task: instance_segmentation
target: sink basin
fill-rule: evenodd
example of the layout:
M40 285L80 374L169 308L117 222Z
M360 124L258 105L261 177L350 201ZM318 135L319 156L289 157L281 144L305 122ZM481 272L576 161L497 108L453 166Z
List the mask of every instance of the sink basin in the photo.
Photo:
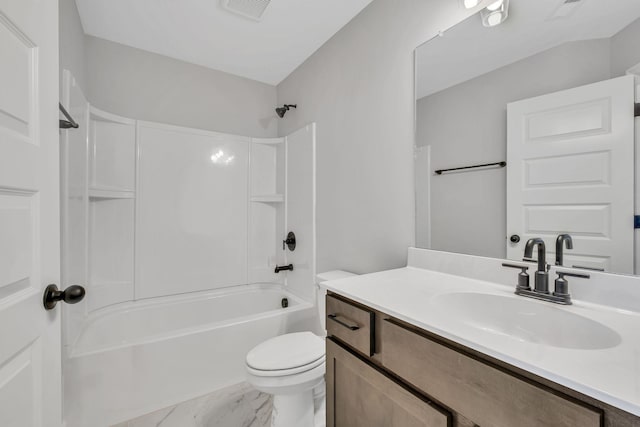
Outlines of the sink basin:
M554 306L547 303L514 296L513 297L479 293L448 293L435 296L431 300L433 304L458 320L474 328L524 341L556 347L571 349L594 350L615 347L622 341L619 334L611 328L588 318Z

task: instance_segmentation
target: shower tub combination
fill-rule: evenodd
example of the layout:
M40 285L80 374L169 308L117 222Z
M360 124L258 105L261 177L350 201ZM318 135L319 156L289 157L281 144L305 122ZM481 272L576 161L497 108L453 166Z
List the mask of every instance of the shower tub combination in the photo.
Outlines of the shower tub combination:
M285 333L312 329L317 314L313 304L304 301L289 293L281 285L250 285L182 296L175 296L109 307L102 310L86 326L71 349L64 368L67 425L72 426L105 426L114 424L242 382L245 378L245 355L252 347L269 338ZM287 298L288 307L283 307L282 298Z
M64 418L68 427L97 427L114 425L245 381L245 354L256 345L280 334L318 329L315 307L315 125L311 124L283 138L256 138L135 120L100 110L90 104L69 72L64 73L64 103L81 125L78 131L66 133L62 141L63 285L84 284L87 296L81 303L63 306L63 348ZM287 231L294 231L299 241L294 252L280 248ZM294 264L296 270L276 274L274 266Z

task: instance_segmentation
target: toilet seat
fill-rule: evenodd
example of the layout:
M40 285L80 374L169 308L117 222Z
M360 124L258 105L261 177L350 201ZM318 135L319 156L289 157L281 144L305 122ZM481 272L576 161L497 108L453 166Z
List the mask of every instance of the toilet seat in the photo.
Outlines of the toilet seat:
M247 371L253 375L263 377L272 377L285 376L297 374L309 371L325 363L325 356L323 356L312 363L305 365L288 369L276 370L261 370L250 367L252 366L247 365Z
M253 375L264 377L274 377L292 375L308 371L324 364L325 360L325 353L324 340L310 332L300 332L287 334L275 337L265 341L254 348L246 356L247 371Z

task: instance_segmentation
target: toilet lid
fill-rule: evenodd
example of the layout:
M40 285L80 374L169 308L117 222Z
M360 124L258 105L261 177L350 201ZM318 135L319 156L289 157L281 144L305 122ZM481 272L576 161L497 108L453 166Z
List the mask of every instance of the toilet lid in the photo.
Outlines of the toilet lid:
M310 332L295 333L287 334L275 337L264 342L253 348L246 356L246 362L249 367L257 370L272 371L287 370L311 364L319 360L324 358L325 353L324 340Z

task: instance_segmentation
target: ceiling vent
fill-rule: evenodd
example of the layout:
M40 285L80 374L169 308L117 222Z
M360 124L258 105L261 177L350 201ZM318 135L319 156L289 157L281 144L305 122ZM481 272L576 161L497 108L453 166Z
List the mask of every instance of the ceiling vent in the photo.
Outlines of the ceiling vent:
M222 4L223 8L237 15L257 21L260 21L271 1L272 0L222 0Z
M584 2L584 0L562 0L549 19L553 20L554 19L560 19L567 18L573 14Z

